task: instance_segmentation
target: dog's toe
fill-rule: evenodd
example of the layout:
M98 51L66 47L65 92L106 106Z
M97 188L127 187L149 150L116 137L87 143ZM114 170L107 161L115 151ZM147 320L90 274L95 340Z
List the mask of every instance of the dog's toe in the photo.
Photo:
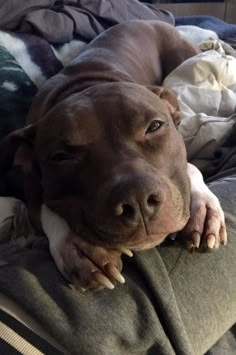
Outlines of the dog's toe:
M192 197L196 200L192 202L191 211L191 215L188 223L182 233L185 237L187 241L189 251L197 250L204 251L214 251L218 249L220 245L225 245L227 242L227 235L225 223L224 214L219 201L216 196L212 194L210 189L207 194L205 193Z

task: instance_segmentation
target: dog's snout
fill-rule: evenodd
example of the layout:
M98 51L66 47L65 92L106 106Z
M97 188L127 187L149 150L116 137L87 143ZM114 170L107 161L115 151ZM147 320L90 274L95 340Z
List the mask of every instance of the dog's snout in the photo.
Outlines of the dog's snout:
M135 179L123 179L126 181L121 181L112 189L110 197L111 204L110 207L113 212L113 216L118 219L123 223L127 225L131 224L133 226L137 225L143 220L148 221L152 219L156 214L159 208L161 201L160 194L160 190L158 184L155 179L147 178L138 178L136 182Z

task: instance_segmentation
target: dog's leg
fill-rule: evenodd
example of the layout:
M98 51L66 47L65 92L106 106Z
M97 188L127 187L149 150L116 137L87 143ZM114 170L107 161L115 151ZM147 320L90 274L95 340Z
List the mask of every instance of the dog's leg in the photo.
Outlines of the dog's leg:
M43 205L41 212L41 220L43 229L47 236L49 241L50 252L59 270L67 280L82 290L92 288L104 288L113 289L116 281L123 283L126 282L120 272L122 268L121 255L123 253L132 254L127 250L108 250L98 246L94 246L88 243L72 232L65 220L60 217L50 210L47 206Z
M191 185L191 209L189 222L181 233L183 235L187 238L190 250L201 247L205 249L212 250L218 249L220 244L226 245L227 237L224 214L218 199L210 190L204 182L202 175L198 168L189 163L188 164L188 173Z

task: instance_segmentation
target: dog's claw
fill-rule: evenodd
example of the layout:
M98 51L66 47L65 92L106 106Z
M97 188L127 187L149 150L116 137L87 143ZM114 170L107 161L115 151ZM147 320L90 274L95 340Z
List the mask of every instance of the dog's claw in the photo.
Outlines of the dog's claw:
M188 251L190 252L188 253L193 253L194 252L196 248L192 241L188 242L187 241L187 246L186 246Z
M220 231L220 244L222 245L226 245L227 243L227 234L225 226L223 226L225 225L221 226Z
M222 240L220 244L224 246L227 244L227 238L223 240Z
M199 249L201 240L201 236L199 232L195 231L192 235L191 240L187 242L187 250L191 253L195 251L195 249Z
M123 247L122 247L119 249L121 253L127 255L125 256L133 257L133 254L131 250L127 248Z
M216 239L214 235L213 234L209 234L207 237L207 244L208 248L213 249L215 247L216 243Z
M115 286L111 282L107 277L98 271L94 271L92 274L92 277L94 280L95 281L102 286L108 289L114 289Z
M192 236L192 243L194 248L199 248L201 239L200 233L198 232L194 232Z
M114 279L122 284L126 283L124 278L116 267L109 262L105 265L105 268L107 272L110 276L114 278Z
M78 284L76 276L72 277L71 278L71 284L70 282L69 286L72 290L76 290L81 292L84 293L87 291L87 288L81 287L80 284Z

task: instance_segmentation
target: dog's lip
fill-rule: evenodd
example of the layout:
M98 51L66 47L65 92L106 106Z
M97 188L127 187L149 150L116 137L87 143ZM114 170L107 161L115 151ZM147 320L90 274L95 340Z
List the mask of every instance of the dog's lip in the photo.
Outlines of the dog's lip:
M166 233L145 234L143 230L140 236L137 229L131 236L127 236L128 241L123 240L119 241L120 240L112 241L112 237L118 237L118 234L114 235L107 232L102 231L96 228L92 228L87 225L86 227L92 235L91 237L91 242L96 242L101 245L105 245L110 248L114 249L119 249L123 247L128 249L134 251L144 250L153 248L157 246L163 242L167 235ZM96 239L96 240L92 237L93 235Z
M104 231L101 231L96 229L90 228L90 233L96 237L96 242L100 243L99 244L108 246L112 248L117 248L124 247L134 251L149 249L154 247L160 244L166 237L166 234L165 236L157 234L149 234L142 237L139 236L134 232L131 237L127 236L127 239L131 241L127 242L123 240L117 241L112 241L112 237L114 237L115 236L109 233L104 233ZM117 237L119 235L115 235L117 239ZM92 238L91 236L91 240L92 242Z
M118 233L112 233L96 226L88 221L85 214L83 214L83 226L87 231L86 235L87 239L90 243L95 244L109 248L114 249L119 249L123 247L133 251L145 250L153 248L157 246L163 242L169 233L163 231L146 233L147 231L139 226L128 235L124 238Z
M94 235L100 242L103 242L107 240L107 239L111 239L113 237L119 237L119 234L117 233L109 233L109 232L104 230L88 220L86 215L87 214L83 213L81 215L82 224L90 234Z

